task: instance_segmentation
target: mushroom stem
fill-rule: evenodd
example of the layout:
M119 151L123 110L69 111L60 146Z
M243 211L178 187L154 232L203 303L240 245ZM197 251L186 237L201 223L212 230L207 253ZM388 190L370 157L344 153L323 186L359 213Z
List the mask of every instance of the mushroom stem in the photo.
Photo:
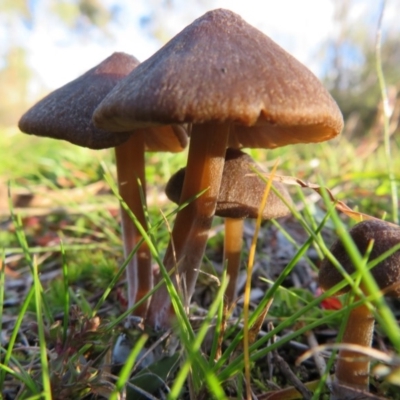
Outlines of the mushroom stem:
M193 125L189 150L187 167L180 200L181 204L206 189L208 190L190 203L177 214L172 232L172 236L164 258L165 268L169 271L177 265L179 276L185 280L185 303L189 305L194 289L212 221L215 212L223 170L226 149L229 133L229 124L208 124ZM149 323L156 328L166 328L170 326L173 313L167 288L163 285L153 296L150 304L147 318Z
M368 391L369 381L369 371L370 363L368 357L355 351L344 350L340 350L338 360L336 366L336 371L335 386L339 391L341 385L364 391ZM347 323L342 342L344 343L355 344L370 348L372 341L374 326L374 315L366 304L351 310Z
M224 263L227 263L227 274L229 278L228 286L227 286L225 294L225 300L229 310L236 299L237 295L237 281L240 268L240 263L243 240L243 231L244 221L243 219L225 218L224 256L223 257Z
M115 148L119 193L132 212L143 226L146 227L146 220L143 208L141 194L142 189L145 197L146 186L145 175L145 163L144 156L145 152L144 143L144 132L136 131L127 142L120 145ZM128 292L128 307L131 307L152 289L153 281L150 252L147 243L145 241L133 256L126 268ZM131 252L142 238L131 219L125 210L121 206L121 220L124 248L124 254L127 258ZM135 315L144 317L147 309L148 303L144 303L135 310ZM138 180L141 182L142 188L139 186Z

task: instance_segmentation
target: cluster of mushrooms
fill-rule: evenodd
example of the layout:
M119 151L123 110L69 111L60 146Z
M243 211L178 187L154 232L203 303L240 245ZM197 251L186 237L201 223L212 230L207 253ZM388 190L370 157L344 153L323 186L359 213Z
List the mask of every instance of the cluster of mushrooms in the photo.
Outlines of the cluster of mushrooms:
M141 190L145 193L145 151L180 152L188 145L188 158L186 167L173 176L167 186L167 197L179 204L189 203L177 213L169 245L165 252L164 265L167 271L177 270L171 277L176 286L176 276L185 281L185 301L189 302L194 290L213 217L219 215L225 218L226 234L224 259L227 260L229 281L226 297L230 306L236 299L236 282L242 245L243 218L257 218L260 201L265 185L252 171L255 162L239 149L246 148L261 148L270 149L291 144L319 142L333 138L341 132L344 123L339 108L328 92L310 71L265 35L245 22L241 17L228 10L218 9L206 13L184 29L146 61L140 63L131 55L115 53L80 77L48 95L24 114L18 123L22 132L66 140L77 145L96 149L115 147L118 186L121 197L141 224L146 227ZM153 273L149 248L144 241L135 252L126 268L128 291L128 306L132 307L153 288ZM156 329L169 328L174 315L167 289L163 284L148 301L135 310L135 315L142 317L147 325ZM142 238L126 211L120 208L125 258L130 255ZM289 213L286 205L272 193L262 214L265 219L275 218ZM284 187L273 183L288 203L291 199ZM323 272L321 282L326 286ZM238 181L244 182L239 190Z

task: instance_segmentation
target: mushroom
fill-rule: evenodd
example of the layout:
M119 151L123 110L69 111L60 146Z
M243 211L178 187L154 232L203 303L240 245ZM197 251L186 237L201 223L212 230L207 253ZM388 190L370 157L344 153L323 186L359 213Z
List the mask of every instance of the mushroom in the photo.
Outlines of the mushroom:
M353 393L345 388L368 391L369 383L369 359L356 351L344 350L339 351L336 369L334 389L332 399L341 399ZM369 259L374 260L400 242L400 226L379 220L366 220L354 226L349 232L360 253L364 255L372 241L373 245ZM367 305L363 304L351 310L342 340L343 343L355 344L366 347L371 347L374 325L374 315ZM400 252L399 250L374 267L371 272L381 290L387 290L386 295L393 297L400 297L400 285L394 286L400 282ZM343 280L342 275L326 257L322 262L319 274L319 284L323 290L327 290ZM345 248L341 241L336 241L331 248L331 253L349 274L354 273L355 269ZM339 295L348 292L350 288L346 286L340 291L335 294ZM360 289L363 286L361 281Z
M215 210L222 174L226 147L272 148L300 142L317 142L327 140L339 134L343 125L342 116L335 102L315 76L305 67L265 35L247 23L238 15L228 10L218 9L206 13L188 26L157 52L134 70L123 83L116 86L98 107L93 116L95 125L104 129L120 131L163 124L184 123L192 125L185 179L182 190L180 204L206 189L205 193L189 204L178 213L173 227L171 241L164 258L165 269L170 270L177 266L181 277L186 279L186 301L190 301ZM157 328L167 328L171 323L172 310L168 292L164 284L152 297L146 322Z
M93 111L114 86L140 64L135 57L124 53L115 53L83 75L52 92L29 109L20 119L19 126L21 132L65 140L80 146L96 149L115 147L119 193L143 226L147 226L137 180L141 182L145 191L144 151L181 151L187 144L187 135L180 126L151 127L117 133L96 128L92 122ZM153 278L150 254L147 246L144 242L127 267L128 295L129 308L144 296L152 287ZM129 255L141 238L129 216L121 206L121 218L125 257ZM136 315L143 316L147 307L145 303L141 308L136 311Z
M229 281L225 294L225 301L229 309L234 303L237 296L237 281L240 268L240 261L243 242L243 234L244 218L250 218L255 219L259 216L260 206L265 189L265 182L254 173L254 168L261 170L254 160L247 154L237 149L227 148L219 195L217 201L215 215L224 218L225 229L223 261L227 263L227 273ZM262 220L270 220L288 215L290 212L286 204L271 190L262 213ZM185 175L185 168L182 168L173 175L167 183L165 191L168 198L178 205ZM273 185L290 205L291 198L285 186L278 182L274 182Z

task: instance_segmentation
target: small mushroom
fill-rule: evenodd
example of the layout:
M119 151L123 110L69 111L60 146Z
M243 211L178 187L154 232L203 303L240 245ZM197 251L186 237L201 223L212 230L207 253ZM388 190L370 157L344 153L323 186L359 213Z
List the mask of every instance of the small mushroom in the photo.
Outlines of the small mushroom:
M400 242L400 226L379 220L366 220L354 226L349 232L354 242L363 256L372 241L373 245L369 260L375 259ZM346 387L357 390L368 391L369 387L369 361L366 357L355 351L345 350L340 350L336 366L336 370L333 399L344 399L353 392L346 393ZM343 337L343 343L357 344L366 347L371 347L374 328L374 317L367 305L361 305L351 311ZM371 272L381 290L387 290L386 295L393 297L400 297L400 252L399 250L374 267ZM319 274L319 283L322 289L327 290L343 280L342 275L326 257L322 262ZM341 241L336 241L331 248L331 252L349 274L354 273L355 269L345 248ZM348 285L336 294L342 294L350 290ZM360 287L362 288L362 281Z
M229 308L233 305L237 297L237 281L240 268L240 261L243 243L243 234L244 218L250 218L255 219L259 216L260 206L265 189L265 182L253 171L261 169L249 155L239 150L227 148L225 161L219 194L217 200L215 215L225 219L224 253L223 259L227 264L227 273L229 281L225 294L225 301ZM271 190L262 213L262 220L270 220L288 215L290 211L283 201ZM185 168L182 168L173 175L168 182L165 190L168 198L178 204L181 193L185 175ZM277 181L272 184L290 205L292 201L285 186Z
M261 32L247 23L238 15L228 10L218 9L206 13L188 26L151 57L141 64L120 84L116 86L98 107L93 116L96 126L106 129L122 131L143 127L180 123L192 125L185 179L182 190L180 204L206 189L205 193L180 211L176 217L170 242L164 258L164 265L168 271L178 265L179 275L186 280L186 302L190 301L194 288L216 205L222 174L226 147L273 148L295 143L307 143L327 140L339 134L343 125L342 115L335 102L319 81L309 70ZM157 328L167 328L171 324L173 313L167 288L163 285L152 297L146 322Z
M144 227L146 223L137 179L141 180L145 192L145 170L144 151L168 151L175 152L183 150L187 142L187 135L180 126L151 127L117 133L97 128L92 123L93 111L114 86L140 64L134 56L123 53L115 53L83 75L52 92L29 109L19 120L19 129L25 133L65 140L79 146L99 149L115 147L118 186L121 196ZM129 308L152 288L153 277L149 250L144 242L127 267L128 295ZM125 257L129 255L141 238L128 214L121 208L121 217ZM145 303L135 314L143 316L147 307Z

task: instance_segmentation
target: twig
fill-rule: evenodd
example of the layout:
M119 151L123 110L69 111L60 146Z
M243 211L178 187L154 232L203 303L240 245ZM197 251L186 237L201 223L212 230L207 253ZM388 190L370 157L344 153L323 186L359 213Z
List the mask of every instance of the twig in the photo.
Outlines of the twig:
M324 359L318 351L314 351L316 352L313 352L313 358L321 378L325 376L327 366ZM318 345L317 339L312 331L308 331L306 334L307 340L309 345L311 349L315 349ZM330 374L327 374L326 381L326 385L329 389L330 392L332 392L332 381L329 375Z
M275 362L278 366L281 372L303 397L303 399L308 400L312 400L312 393L299 379L292 371L289 366L283 358L278 354L277 350L274 350L273 353Z

